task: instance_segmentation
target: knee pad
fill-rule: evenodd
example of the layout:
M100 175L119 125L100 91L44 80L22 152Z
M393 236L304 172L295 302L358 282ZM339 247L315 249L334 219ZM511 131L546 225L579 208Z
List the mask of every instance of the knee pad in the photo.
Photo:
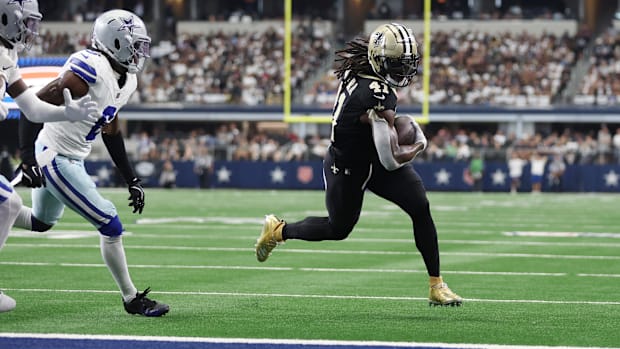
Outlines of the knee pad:
M51 229L54 226L45 223L37 219L36 217L32 216L31 219L31 227L32 231L39 232L45 232Z
M110 220L110 222L102 226L98 229L101 234L110 237L120 236L121 235L123 231L123 227L118 217L119 216L116 216Z

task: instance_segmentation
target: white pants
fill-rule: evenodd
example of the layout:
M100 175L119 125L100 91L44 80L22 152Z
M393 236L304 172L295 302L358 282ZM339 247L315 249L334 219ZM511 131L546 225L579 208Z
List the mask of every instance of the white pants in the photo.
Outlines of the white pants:
M64 213L64 206L68 206L95 226L103 235L116 236L122 234L122 226L118 218L116 209L112 202L102 197L98 191L94 182L86 171L83 160L72 159L55 153L40 144L36 143L37 160L46 178L47 183L46 187L37 188L32 190L32 212L34 217L49 225L54 225Z
M20 196L14 190L7 179L3 176L0 175L0 247L1 249L8 237L8 234L18 215L22 206L22 201Z

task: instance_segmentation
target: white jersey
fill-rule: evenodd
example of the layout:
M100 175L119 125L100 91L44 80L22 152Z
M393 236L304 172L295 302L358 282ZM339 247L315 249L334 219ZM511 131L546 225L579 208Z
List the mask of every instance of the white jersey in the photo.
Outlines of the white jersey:
M118 82L118 74L113 69L105 56L98 52L87 49L74 53L65 63L60 74L71 72L83 79L89 86L88 95L97 102L101 116L96 123L90 121L45 123L43 128L38 137L38 141L52 150L60 154L71 158L80 159L86 158L91 150L91 145L105 124L112 122L120 108L126 104L137 86L137 78L135 74L127 74L126 84L120 89Z
M18 54L16 50L7 48L0 44L0 71L7 79L6 83L8 87L9 80L13 82L21 78L17 64L18 60Z
M547 158L545 157L533 157L531 160L531 174L534 175L538 175L542 176L544 174L546 162L547 162Z
M511 158L508 160L509 176L512 178L518 178L522 176L523 168L526 164L528 162L518 157L516 158Z

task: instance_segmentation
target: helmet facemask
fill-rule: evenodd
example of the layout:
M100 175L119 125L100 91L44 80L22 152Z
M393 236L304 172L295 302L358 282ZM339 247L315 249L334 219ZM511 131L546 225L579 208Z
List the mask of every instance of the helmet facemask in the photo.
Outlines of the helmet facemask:
M127 38L127 42L130 43L127 47L120 49L123 51L128 51L127 56L128 57L126 61L118 61L121 65L128 69L128 72L134 74L140 72L144 67L145 61L146 63L146 58L150 57L150 43L151 41L149 37L139 37L134 35L134 37ZM125 56L121 55L119 52L119 56Z
M16 50L21 51L25 50L29 51L36 40L36 38L39 34L39 30L41 19L41 17L37 17L32 15L32 14L20 22L20 30L16 38L17 41L16 46Z
M38 2L35 0L30 1L16 2L10 2L2 5L2 12L0 16L0 23L1 25L0 36L11 44L13 49L19 52L30 49L34 43L39 32L40 23L42 19L42 15L38 10Z
M414 56L396 58L382 57L378 58L380 65L381 76L391 85L397 87L401 87L408 86L413 78L417 73L419 61L419 56L413 55Z

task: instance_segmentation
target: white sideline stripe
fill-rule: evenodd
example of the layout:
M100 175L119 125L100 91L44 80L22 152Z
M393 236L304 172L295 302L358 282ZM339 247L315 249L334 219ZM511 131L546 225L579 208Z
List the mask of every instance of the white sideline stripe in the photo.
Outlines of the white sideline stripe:
M308 268L302 267L295 270L322 272L360 272L383 273L426 273L428 272L425 270L390 269L373 269L371 268L367 269L359 268L361 269L351 268ZM567 276L567 273L541 273L519 272L495 272L473 271L456 271L444 270L443 273L446 274L480 275L494 275L517 276Z
M511 231L509 232L504 232L503 235L510 236L516 236L539 237L555 237L574 238L578 237L611 238L620 238L620 233L608 232L568 232L546 231Z
M217 216L197 217L186 216L182 217L139 218L134 224L145 225L153 225L183 223L189 223L202 224L209 223L233 225L256 224L262 224L264 218L260 217L233 217ZM505 220L500 223L492 222L462 221L442 221L438 224L440 227L449 226L455 226L462 228L466 226L471 227L504 227L508 224L512 227L538 227L547 228L551 222L554 226L563 225L572 228L571 224L564 221L548 221L549 217L545 217L547 221L543 223L524 222L519 219L508 221ZM369 210L364 212L363 217L373 216L388 217L400 216L400 212L396 210L392 212L387 212L376 210ZM319 212L307 211L306 216L324 215L326 212ZM589 225L592 227L610 227L610 225ZM356 231L361 231L361 229L376 230L376 228L357 228ZM395 225L400 225L400 222L394 222ZM391 222L385 222L389 225ZM386 226L383 223L382 227Z
M237 292L216 292L194 291L151 291L152 294L189 296L220 296L243 297L268 297L291 298L330 299L377 300L402 301L413 301L428 300L428 298L422 297L398 296L371 296L349 295L341 295L299 294L263 293ZM616 302L612 301L565 301L543 300L511 299L485 299L465 298L463 302L498 303L522 303L545 304L563 304L586 305L620 305L620 301ZM34 288L30 289L16 288L2 288L7 291L49 293L53 292L62 293L87 293L110 294L118 294L118 290L86 290L64 289L44 289Z
M485 257L529 258L558 259L576 259L581 260L585 259L596 260L620 260L620 256L603 256L581 255L565 255L543 254L509 253L468 252L441 252L441 256L465 256L472 257L476 256ZM284 248L278 250L278 253L338 254L365 255L419 255L418 251L380 251L358 250L338 250L288 249ZM124 249L159 250L205 251L230 252L256 252L253 248L204 247L178 246L155 246L133 245L125 245ZM41 244L19 243L11 243L6 246L17 247L44 248L95 248L99 249L100 245L76 244Z
M585 348L592 349L618 349L620 348L549 346L505 345L487 344L465 344L443 343L411 342L367 341L320 340L288 339L248 338L220 338L198 337L137 336L121 335L66 334L16 333L0 332L0 337L9 338L20 338L81 340L96 339L94 340L145 341L174 342L209 343L234 344L266 344L289 345L297 345L302 346L306 345L325 346L367 346L413 348L425 347L444 348L483 349L581 349Z
M288 267L265 267L261 266L257 267L251 266L233 266L201 265L149 265L131 264L131 268L154 269L214 269L237 270L250 270L287 271L298 270L298 268ZM22 262L0 261L0 265L31 266L41 266L82 267L107 268L106 264L86 263L61 263L39 262Z
M260 227L263 225L254 225L241 227L237 224L213 223L206 225L202 223L192 224L163 223L157 224L157 228L168 227L172 231L182 229L188 229L195 230L200 229L201 231L218 230L232 230L236 231L243 230L250 230L260 232ZM482 230L484 229L466 230L461 227L454 230L459 234L471 234L486 235L499 233L495 230ZM61 222L58 227L76 227L85 229L88 228L92 229L92 232L96 234L98 233L92 228L92 224L85 222ZM412 228L390 228L388 233L393 233L412 234ZM354 233L377 233L377 228L356 227ZM128 222L122 224L127 227L138 226L144 227L146 225ZM442 229L445 233L448 229ZM169 236L175 236L173 233ZM252 238L256 238L256 236L252 236Z
M131 264L131 268L158 269L210 269L233 270L256 270L279 271L297 271L320 272L380 273L427 273L427 270L401 269L350 268L318 268L296 267L279 267L247 266L231 266L209 265L149 265ZM474 271L451 271L447 270L443 273L470 275L492 275L515 276L567 276L567 273L542 273L520 272L496 272ZM0 261L0 265L31 266L50 266L73 267L98 267L105 268L106 264L68 263L30 262L22 262Z
M577 274L577 276L584 277L605 277L620 278L620 274L593 274L579 273L581 274Z
M488 240L465 240L443 239L439 239L439 244L456 244L479 245L490 245L531 246L566 246L568 247L573 246L604 247L615 248L620 247L620 243L598 243L576 242L555 242L533 241ZM413 237L409 239L373 238L348 238L343 241L376 243L402 243L413 242Z
M136 224L147 225L155 224L156 225L170 223L177 223L181 222L188 223L220 223L229 225L234 224L238 225L251 224L262 224L265 218L261 217L224 217L211 216L207 217L171 217L149 218L140 218L136 220Z
M611 242L605 243L571 242L520 241L500 240L469 240L439 239L440 244L479 245L499 245L522 246L541 246L592 247L615 248L620 247L620 243L615 243ZM223 240L253 241L258 237L255 235L223 235L205 234L204 231L194 234L170 234L134 233L130 231L124 231L123 236L135 239L143 238L148 239L190 239ZM99 237L98 232L85 230L57 230L40 233L41 232L31 232L19 229L10 232L11 237L41 238L56 239L72 239L92 237ZM414 243L413 236L409 238L361 238L351 237L341 242L343 243L351 242L372 243ZM175 225L175 228L186 228L197 229L199 226L179 226ZM222 225L217 228L232 229L238 229L238 227ZM90 224L76 224L76 226L90 226Z

